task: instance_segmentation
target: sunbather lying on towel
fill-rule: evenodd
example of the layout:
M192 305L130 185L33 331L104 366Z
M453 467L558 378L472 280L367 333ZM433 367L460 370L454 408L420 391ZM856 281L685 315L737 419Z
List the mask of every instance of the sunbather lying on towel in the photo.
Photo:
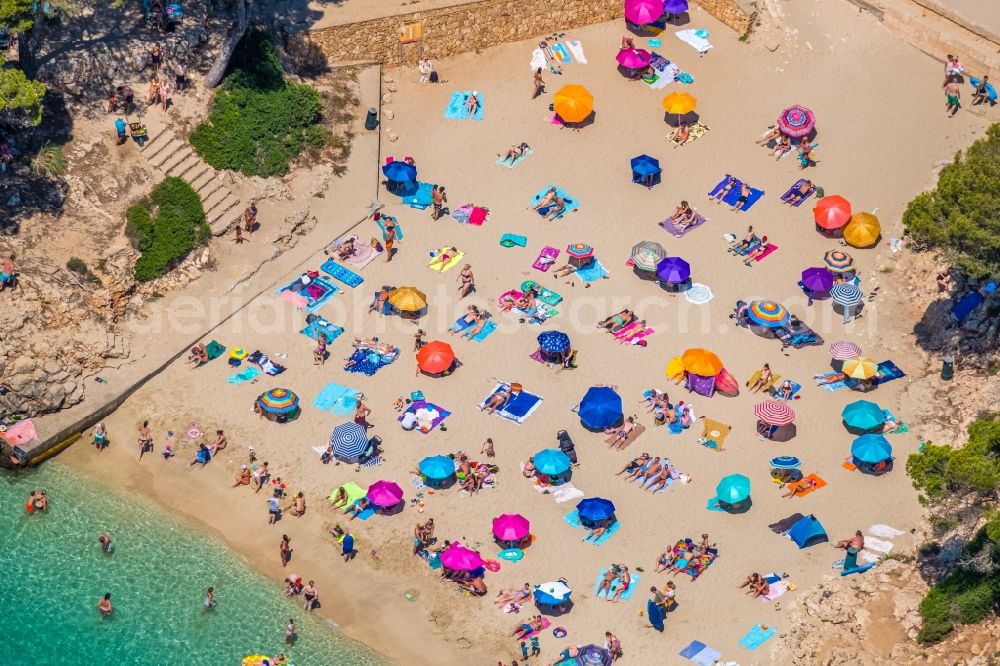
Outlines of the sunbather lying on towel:
M501 164L508 161L513 164L514 162L528 150L530 150L530 147L525 141L519 144L511 147L501 161Z
M475 323L462 332L460 337L462 337L468 340L473 338L481 332L491 317L490 313L485 311L480 311L475 318Z
M554 199L553 203L548 211L544 216L546 220L551 221L561 215L566 209L567 203L565 199L557 195Z
M192 367L197 368L209 361L207 349L205 343L199 343L192 348L187 361Z
M613 333L617 332L626 326L635 321L636 315L630 310L626 309L597 323L597 328L603 328Z
M668 460L662 471L653 480L653 482L647 485L646 489L650 492L654 493L662 489L667 485L667 481L670 479L676 478L676 472Z
M746 204L751 193L751 188L745 183L740 183L739 195L731 210L736 211L740 210Z
M687 201L682 200L670 219L676 227L682 230L691 225L696 220L696 214Z
M629 474L625 478L625 482L631 482L638 478L654 465L659 465L660 457L655 457L651 459L646 455L646 462L639 466L633 466Z
M806 494L818 485L818 481L813 478L809 478L802 481L790 489L790 490L781 496L784 498L790 498Z
M459 251L456 247L452 246L441 251L428 265L432 268L436 266L444 267L452 260Z
M765 363L762 367L757 377L753 383L748 386L749 390L755 393L764 388L771 382L772 374L769 364Z
M396 348L392 344L379 342L379 338L375 337L370 339L363 339L355 338L353 345L356 349L370 350L383 355L389 355L395 352Z
M494 602L502 607L510 603L523 603L530 599L532 595L530 584L526 583L523 588L506 590L501 591Z
M794 391L793 383L789 380L784 380L775 392L775 397L781 399L790 400Z
M605 434L614 435L614 438L609 447L621 449L627 441L630 433L634 430L636 424L632 416L627 418L622 426L616 429L610 428L605 429Z
M676 144L675 147L684 145L690 138L690 130L686 121L681 121L678 127L668 135L668 139L672 141Z
M766 579L757 573L752 573L738 588L748 588L746 593L751 594L753 598L759 598L769 593L769 585Z
M630 330L617 341L621 344L645 344L642 338L648 335L647 331L650 331L645 320L640 320L634 328Z
M614 522L609 518L596 523L593 527L586 528L588 531L587 535L581 541L591 541L589 540L597 541L607 530Z
M769 251L770 247L767 236L761 236L759 245L747 254L744 262L744 266L751 267L753 261L762 256Z
M639 471L635 478L641 485L645 485L645 483L658 476L663 469L663 465L661 461L665 461L667 459L658 457L653 459L644 469L639 470Z
M843 373L833 373L828 375L813 375L817 386L832 384L843 381L848 382L854 382L853 386L858 390L865 391L869 390L874 387L874 383L871 379L859 380L855 380Z
M624 468L615 475L620 475L627 472L631 474L639 469L647 463L650 458L649 454L644 452L638 457L629 462Z
M551 187L542 197L539 201L533 208L533 210L538 211L542 208L549 206L553 203L557 195L557 188Z
M785 135L781 135L773 152L776 160L780 160L784 155L792 151L791 138Z
M566 277L578 270L578 267L567 263L553 272L553 276L556 278L561 278Z
M480 312L479 308L474 305L469 305L466 312L456 323L457 331L453 327L448 333L453 334L463 331L476 322Z
M515 397L521 392L522 388L520 384L515 382L511 384L503 386L487 400L481 408L481 410L489 410L488 414L492 415L497 409L504 407Z
M783 135L778 127L773 127L759 138L756 142L759 146L764 146L772 140L778 141Z
M814 188L812 182L809 180L805 180L789 195L783 199L784 203L794 206L802 202L806 197L810 195Z
M537 308L537 300L536 302L537 295L534 290L529 289L524 292L523 296L515 301L514 307L523 311L529 313Z
M479 109L481 103L478 96L478 91L472 91L466 103L466 112L469 117L474 117Z
M752 226L753 225L748 225L746 234L742 240L732 245L728 251L738 254L740 254L748 249L757 239L757 237Z
M349 237L340 244L335 247L332 247L325 250L326 255L332 257L335 253L338 259L343 260L355 253L355 249L354 245L355 241L355 237Z
M724 187L712 198L716 199L717 204L723 201L728 195L739 183L736 178L732 176L728 176Z
M787 484L796 482L803 478L802 472L798 468L784 469L775 469L777 468L771 470L771 478L779 483L779 489L782 489Z
M512 634L514 636L519 640L523 640L530 634L543 629L543 624L541 615L530 618L527 623L524 623L516 626Z
M382 315L386 303L389 297L389 287L383 286L370 306L368 311L369 313L376 312Z

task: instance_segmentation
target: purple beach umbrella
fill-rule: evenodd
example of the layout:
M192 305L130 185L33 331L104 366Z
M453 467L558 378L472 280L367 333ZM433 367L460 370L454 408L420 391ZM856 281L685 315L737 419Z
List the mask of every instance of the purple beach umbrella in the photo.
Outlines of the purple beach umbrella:
M672 15L677 15L688 11L688 4L687 0L666 0L664 8L665 13Z
M833 275L825 267L812 267L804 270L801 275L801 281L803 286L814 292L829 292L833 285Z
M665 257L657 266L657 277L662 281L667 283L678 284L682 283L689 279L691 275L690 265L684 259L677 257Z

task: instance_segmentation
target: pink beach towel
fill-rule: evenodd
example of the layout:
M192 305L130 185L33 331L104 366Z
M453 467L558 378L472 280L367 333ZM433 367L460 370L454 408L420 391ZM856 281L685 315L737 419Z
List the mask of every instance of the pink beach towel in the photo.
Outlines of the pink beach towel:
M636 344L638 341L643 339L656 332L654 329L647 327L640 331L628 335L620 340L623 343L632 344Z
M31 419L25 419L8 426L5 432L0 433L11 445L18 446L29 443L38 439L37 432Z
M296 308L305 309L308 304L305 298L289 290L287 290L280 293L279 298L294 305Z
M633 321L618 331L612 334L617 340L622 340L628 337L631 333L638 325L638 321Z
M556 258L560 255L560 250L551 246L546 246L541 251L532 266L533 268L542 272L547 272L554 263ZM541 261L543 257L551 257L551 261L547 262L543 262Z
M551 124L561 126L565 124L558 114L554 114L552 120L551 119Z
M764 252L754 258L757 263L778 249L778 246L772 243L770 243L768 247Z
M510 311L513 306L504 302L507 297L513 298L515 300L522 298L524 294L516 289L513 289L506 292L499 297L497 303L499 308L503 311Z
M541 631L543 631L551 626L551 622L547 618L543 616L541 620L542 627L541 630L537 630L528 634L523 638L529 638L533 636L539 635Z
M380 253L368 243L362 242L358 239L357 240L354 253L347 257L343 263L351 265L358 268L362 268L367 265L377 257Z
M475 226L481 226L488 218L489 211L480 207L474 207L470 214L468 224Z

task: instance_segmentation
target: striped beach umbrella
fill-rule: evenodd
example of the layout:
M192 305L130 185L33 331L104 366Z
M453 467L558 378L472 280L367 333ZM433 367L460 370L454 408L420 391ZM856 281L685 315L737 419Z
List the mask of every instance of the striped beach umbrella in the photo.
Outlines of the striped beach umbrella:
M587 259L593 257L594 253L593 247L587 244L579 243L567 245L566 251L570 258L577 259Z
M809 109L800 105L794 105L783 110L777 120L779 130L784 134L793 138L799 138L807 136L815 127L815 114Z
M747 313L751 320L762 326L771 327L777 327L782 326L788 323L790 319L790 313L784 306L773 301L765 300L758 300L750 303Z
M885 413L879 405L873 402L865 400L858 400L847 405L842 411L842 418L846 426L860 430L872 430L885 422Z
M503 514L493 519L492 524L493 535L498 539L502 541L517 541L524 538L530 534L530 523L527 518L519 514Z
M844 362L842 372L852 378L865 380L875 376L878 370L876 362L870 358L862 357L860 358L850 359Z
M833 250L825 253L823 259L823 263L831 272L840 273L853 271L855 267L853 258L847 253L840 250Z
M658 243L651 241L641 241L632 247L630 258L637 269L645 271L655 271L660 261L666 257L666 250Z
M335 427L330 438L333 448L334 455L341 459L356 460L366 451L369 441L366 429L362 426L353 422L346 422Z
M769 462L770 466L775 469L792 469L800 467L801 462L796 456L779 456L771 459Z
M685 350L681 358L684 370L694 375L706 377L712 377L718 375L724 366L720 358L715 354L707 350L699 348Z
M849 222L852 212L850 202L840 195L828 195L819 200L813 210L815 223L822 228L830 231L838 229L844 226Z
M556 476L564 473L570 469L571 461L567 455L559 449L544 449L536 453L532 458L532 462L538 471L548 476Z
M414 287L401 287L391 291L389 295L389 301L393 306L402 311L415 312L427 307L427 298L425 294Z
M371 502L377 506L384 508L396 506L403 501L404 494L399 485L392 481L380 480L369 486L366 496Z
M257 399L257 404L265 413L272 414L290 414L299 410L299 397L293 392L284 388L275 388L262 393Z
M562 353L570 347L570 340L567 334L560 331L546 331L537 336L538 344L543 351L550 353Z
M861 303L864 297L863 292L855 285L851 283L841 283L833 287L830 292L832 300L836 303L846 307L852 307Z
M790 424L794 422L795 416L794 411L789 407L785 401L767 400L755 405L754 412L755 416L761 421L769 425L781 426Z
M430 479L441 480L454 476L456 472L453 460L449 457L440 455L427 457L420 461L419 466L419 470L422 475Z
M719 500L728 504L735 504L746 500L750 495L751 488L750 481L746 476L739 474L733 474L722 478L716 488L717 497Z
M829 351L832 357L836 360L845 361L849 359L856 358L861 356L862 350L857 344L849 341L839 341L832 344Z
M892 457L892 448L890 444L883 435L877 434L867 434L861 436L854 440L851 447L851 453L854 458L865 463L876 463L884 461Z
M843 234L844 240L852 246L860 248L869 247L875 244L880 236L881 230L878 218L873 214L866 212L861 212L854 214L844 229Z

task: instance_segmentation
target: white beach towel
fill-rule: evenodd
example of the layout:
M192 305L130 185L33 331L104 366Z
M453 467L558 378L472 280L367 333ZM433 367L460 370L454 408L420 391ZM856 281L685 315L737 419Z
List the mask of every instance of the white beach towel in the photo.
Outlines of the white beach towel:
M773 600L783 595L787 591L787 587L785 581L781 581L769 585L769 589L768 594L761 596L760 599L766 602Z
M540 66L544 71L548 69L548 64L542 49L536 48L532 54L532 58L530 62L530 67L532 71L536 71Z
M894 544L891 542L878 539L869 535L865 537L865 549L884 554L888 554L892 551Z
M709 302L714 296L710 288L706 285L698 283L693 283L689 289L684 292L685 298L687 301L693 304L704 304Z
M582 43L576 40L565 41L565 44L576 61L581 64L587 64L588 62L584 54Z
M575 487L570 483L566 483L555 488L552 492L553 497L557 503L563 503L584 496L583 492Z
M904 534L904 532L884 524L874 524L868 529L869 534L879 537L888 538L890 539Z
M713 47L708 40L696 35L696 29L688 29L686 30L678 31L676 34L677 37L690 45L700 53L704 54Z
M867 563L877 563L883 556L882 554L866 550L863 550L860 554L860 559Z

